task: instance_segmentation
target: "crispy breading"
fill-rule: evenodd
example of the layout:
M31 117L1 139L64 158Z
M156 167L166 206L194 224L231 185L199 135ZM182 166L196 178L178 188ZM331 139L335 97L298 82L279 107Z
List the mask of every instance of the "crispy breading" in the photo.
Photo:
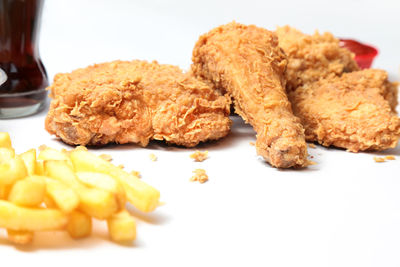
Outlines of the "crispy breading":
M156 62L136 61L117 61L90 66L86 68L78 69L70 73L57 74L54 79L54 83L49 87L52 101L45 125L47 131L58 136L66 143L76 145L100 145L112 142L119 143L138 143L145 147L151 139L162 140L183 146L192 147L203 141L218 139L227 135L230 129L231 122L228 116L230 100L222 95L205 83L196 78L190 73L184 73L176 66L159 64Z
M204 151L204 152L197 150L195 152L190 155L190 158L194 159L194 161L199 162L201 162L207 159L208 157L208 151Z
M360 71L346 73L339 77L323 79L296 89L288 94L292 103L294 112L301 120L304 126L307 141L316 141L325 146L334 146L344 148L352 152L368 150L381 150L396 147L400 134L400 119L393 110L389 102L385 98L392 89L392 85L387 79L387 74L384 70L367 69Z
M196 169L193 171L194 175L190 178L190 181L194 182L195 181L199 181L197 182L203 183L207 182L209 180L208 175L207 175L205 170L203 169Z
M279 45L284 51L288 58L288 63L286 73L287 84L286 87L288 91L295 90L297 87L326 78L340 76L344 73L359 70L359 68L354 58L354 54L347 49L339 47L339 40L332 35L331 33L327 32L323 34L316 33L312 35L308 35L288 26L277 28L276 33L279 39Z
M193 50L193 61L192 70L198 76L212 81L216 87L233 97L236 111L247 122L251 124L257 133L257 139L256 146L258 154L273 166L281 168L298 167L306 166L308 162L307 157L307 148L304 137L304 130L298 118L293 115L290 104L285 93L285 82L284 73L287 63L286 56L278 46L277 37L271 32L253 25L247 26L233 22L214 29L200 37Z

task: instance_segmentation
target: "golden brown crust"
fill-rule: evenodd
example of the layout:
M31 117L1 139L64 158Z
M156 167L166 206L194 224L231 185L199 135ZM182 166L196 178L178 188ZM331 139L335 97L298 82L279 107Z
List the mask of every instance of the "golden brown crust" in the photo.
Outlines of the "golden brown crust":
M49 88L52 101L45 125L47 131L60 137L64 142L75 145L93 145L106 144L111 142L122 143L138 143L145 147L151 139L164 140L170 143L191 147L202 141L218 139L227 135L230 129L231 122L229 118L229 99L221 95L205 83L195 78L189 73L184 73L176 66L158 64L158 63L135 60L130 62L126 61L117 61L94 65L68 73L55 75L53 84Z
M367 69L366 70L343 74L342 77L335 77L321 80L317 82L303 86L288 94L292 103L294 112L301 120L306 130L306 139L310 141L317 141L323 145L341 147L353 152L368 150L382 150L396 146L400 133L400 119L394 112L390 102L385 99L393 91L392 85L387 80L387 73L382 70Z
M233 97L236 112L254 127L257 133L257 141L256 146L258 154L262 155L272 166L283 168L303 166L308 165L307 156L307 149L304 137L304 131L298 119L292 113L290 104L285 93L285 80L283 75L286 65L286 57L279 47L277 38L273 33L253 25L247 26L233 22L216 28L201 36L195 46L192 58L193 62L192 69L195 74L211 81L221 90Z
M326 78L340 76L344 73L359 70L358 66L354 59L354 54L347 49L339 47L339 40L328 32L321 34L317 32L313 35L308 35L288 26L277 28L276 33L279 39L279 45L284 51L288 58L288 62L286 74L287 83L286 87L288 91L295 90L297 87Z

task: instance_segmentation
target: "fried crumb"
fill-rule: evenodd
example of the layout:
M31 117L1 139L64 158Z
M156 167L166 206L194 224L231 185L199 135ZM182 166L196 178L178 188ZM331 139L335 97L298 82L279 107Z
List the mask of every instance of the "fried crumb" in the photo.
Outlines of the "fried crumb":
M373 158L375 162L382 163L380 162L385 162L385 158L381 157L375 157Z
M84 146L77 146L75 149L75 150L80 151L80 150L83 151L87 151L88 149Z
M208 176L205 171L204 169L196 169L193 171L194 175L190 178L190 181L197 181L201 183L208 181Z
M107 154L102 154L100 155L99 156L99 157L107 161L111 162L112 160L112 159L111 155Z
M42 151L46 149L48 147L44 144L43 144L39 146L38 149L40 151Z
M141 176L140 172L133 170L129 173L132 174L134 176L138 177L136 178L141 178Z
M208 151L200 152L202 151L197 150L192 154L191 153L190 158L194 159L197 162L201 162L207 159L208 157Z
M314 158L315 157L311 155L310 158Z
M121 164L117 166L118 168L123 169L124 169L124 165L122 164Z
M317 165L317 163L313 161L309 160L308 160L307 164L308 162L307 166L313 165Z
M312 143L308 143L308 146L311 148L315 149L316 147L316 145Z
M155 154L151 153L149 156L149 158L153 161L157 161L157 156Z
M255 142L251 142L253 141L249 142L249 143L251 146L255 146Z
M396 159L394 155L389 155L384 157L386 158L384 159L389 160L395 160Z

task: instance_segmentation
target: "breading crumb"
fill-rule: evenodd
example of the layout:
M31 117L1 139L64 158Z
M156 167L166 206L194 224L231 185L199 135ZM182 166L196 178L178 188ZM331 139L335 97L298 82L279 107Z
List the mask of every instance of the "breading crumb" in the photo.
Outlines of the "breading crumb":
M141 178L141 176L140 172L133 170L130 172L133 176L136 176L137 178Z
M249 143L251 146L255 146L255 142L251 142L253 141L249 142Z
M124 165L122 164L121 164L117 166L118 168L123 169L124 169Z
M208 181L208 176L205 171L204 169L196 169L193 171L194 175L190 178L190 181L200 181L198 182L203 183L207 181Z
M384 158L387 160L395 160L396 159L395 156L391 155L389 155Z
M374 159L373 157L374 161L380 163L381 162L385 162L385 158L381 157L374 157Z
M149 158L153 161L157 161L157 156L155 154L151 153L149 156Z
M38 149L40 151L42 151L46 149L48 147L44 144L43 144L39 146Z
M197 150L192 154L191 153L190 158L194 159L197 162L201 162L208 158L208 151L200 152L202 151Z
M99 157L105 160L110 162L111 160L112 162L112 158L111 155L107 154L103 154L99 155Z
M87 151L88 149L84 146L79 146L74 149L78 151L80 150L83 151Z
M316 145L312 143L308 143L308 145L309 147L314 149L315 147L316 149Z

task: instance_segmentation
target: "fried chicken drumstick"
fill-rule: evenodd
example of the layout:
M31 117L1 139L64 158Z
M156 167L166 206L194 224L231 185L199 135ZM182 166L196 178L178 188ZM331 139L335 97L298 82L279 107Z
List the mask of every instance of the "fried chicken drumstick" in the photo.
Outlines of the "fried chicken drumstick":
M58 136L66 143L76 145L100 145L112 142L119 143L138 143L145 147L151 139L164 140L170 143L191 147L202 141L218 139L227 135L230 129L229 108L230 100L222 95L205 83L195 78L189 73L184 73L176 66L158 64L157 62L136 61L117 61L94 65L68 73L56 75L53 84L49 87L52 100L49 112L46 118L45 126L47 131Z
M257 139L256 146L258 154L273 166L281 168L302 167L308 165L306 145L303 128L298 118L293 115L289 101L285 93L285 86L284 73L287 61L285 55L278 46L278 41L275 35L271 32L255 26L245 26L234 22L219 27L200 37L193 50L193 61L192 70L198 76L209 80L224 93L228 93L233 98L236 112L252 125L257 133Z

